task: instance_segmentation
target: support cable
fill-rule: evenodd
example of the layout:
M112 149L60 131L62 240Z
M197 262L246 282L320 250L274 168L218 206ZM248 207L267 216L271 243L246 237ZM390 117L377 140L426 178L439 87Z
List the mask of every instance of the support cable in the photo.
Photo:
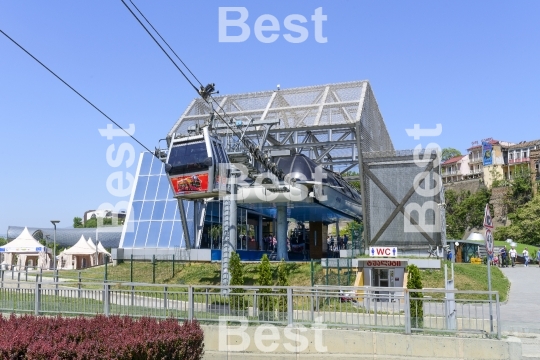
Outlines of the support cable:
M153 154L156 158L160 158L150 150L136 138L106 114L89 100L80 93L74 88L65 81L58 75L43 63L33 55L21 45L8 35L4 31L0 29L1 33L10 40L32 58L64 84L90 105L110 121L123 131L145 149Z

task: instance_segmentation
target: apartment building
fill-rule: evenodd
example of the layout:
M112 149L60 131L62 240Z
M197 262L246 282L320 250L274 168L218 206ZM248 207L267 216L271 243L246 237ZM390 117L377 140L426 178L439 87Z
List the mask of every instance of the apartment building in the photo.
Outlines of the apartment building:
M523 141L511 146L507 150L507 162L504 167L504 179L510 180L514 178L516 174L525 172L528 169L536 180L540 179L539 164L539 160L536 154L537 154L540 149L540 140L535 140L531 141Z
M448 159L441 164L441 173L442 179L444 184L464 180L469 174L469 155L461 155Z
M467 155L455 157L447 160L441 164L443 183L450 183L463 180L479 178L487 187L491 187L495 178L511 180L519 173L524 173L528 169L531 173L531 178L533 182L540 181L540 140L526 141L522 141L517 144L488 138L481 141L477 141L473 142L471 147L467 149ZM484 165L484 153L482 145L482 141L491 144L491 165Z

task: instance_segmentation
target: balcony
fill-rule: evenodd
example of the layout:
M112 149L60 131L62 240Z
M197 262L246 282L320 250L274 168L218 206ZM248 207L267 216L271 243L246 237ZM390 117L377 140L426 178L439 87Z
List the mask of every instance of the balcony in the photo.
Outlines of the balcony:
M508 164L515 164L522 163L526 163L530 161L531 160L527 157L527 158L510 159L508 160Z
M482 157L469 157L469 163L473 163L482 162Z

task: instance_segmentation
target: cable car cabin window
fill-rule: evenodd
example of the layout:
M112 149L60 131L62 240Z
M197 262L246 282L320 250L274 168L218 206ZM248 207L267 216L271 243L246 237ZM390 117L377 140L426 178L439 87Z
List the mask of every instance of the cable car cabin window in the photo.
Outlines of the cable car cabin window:
M204 164L204 162L208 157L205 141L198 142L195 142L173 146L169 158L169 163L172 167L169 174L172 175L208 170L209 166Z

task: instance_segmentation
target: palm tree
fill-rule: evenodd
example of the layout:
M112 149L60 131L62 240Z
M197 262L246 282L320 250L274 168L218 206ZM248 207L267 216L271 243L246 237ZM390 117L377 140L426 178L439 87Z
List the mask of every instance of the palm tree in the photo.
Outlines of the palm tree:
M215 225L211 227L210 231L210 235L211 239L215 241L217 243L215 244L220 243L220 239L222 234L222 229L221 225Z

